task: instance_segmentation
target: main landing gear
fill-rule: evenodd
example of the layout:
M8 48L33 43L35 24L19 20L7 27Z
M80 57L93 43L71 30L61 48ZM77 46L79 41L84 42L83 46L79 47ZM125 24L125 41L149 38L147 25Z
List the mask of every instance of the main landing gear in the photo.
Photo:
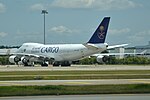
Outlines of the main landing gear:
M47 67L49 63L47 62L42 62L41 66L43 67Z
M54 61L53 66L61 66L59 65L64 66L71 66L71 62L67 61L62 61L64 62L55 62Z

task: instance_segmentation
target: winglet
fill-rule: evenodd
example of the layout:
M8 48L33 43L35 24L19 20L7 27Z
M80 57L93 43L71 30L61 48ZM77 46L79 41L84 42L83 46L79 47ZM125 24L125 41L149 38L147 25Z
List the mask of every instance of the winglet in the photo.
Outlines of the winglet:
M90 39L87 43L92 43L93 44L100 43L104 43L105 41L106 36L107 32L110 19L110 17L105 17L100 24Z

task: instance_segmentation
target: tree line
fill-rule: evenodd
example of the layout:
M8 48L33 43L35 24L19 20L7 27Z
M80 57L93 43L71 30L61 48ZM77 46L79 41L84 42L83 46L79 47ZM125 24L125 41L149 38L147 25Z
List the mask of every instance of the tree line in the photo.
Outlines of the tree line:
M2 45L1 44L0 49L6 49L15 48L19 48L21 46L6 46Z
M110 65L108 64L114 65L112 64L117 65L117 64L120 65L126 65L130 64L131 66L131 64L135 65L139 65L142 64L140 65L146 64L150 64L150 58L144 57L130 56L126 57L122 59L119 59L115 57L109 57L108 61L104 63L106 64ZM80 60L78 64L88 64L86 65L91 64L100 64L96 61L96 57L91 57L93 58L87 58ZM101 64L105 64L103 63L105 62L101 63Z
M122 59L119 59L115 57L110 57L106 63L105 61L105 64L109 64L107 65L111 64L118 65L116 64L122 65L133 64L138 65L142 64L140 65L145 64L150 64L150 58L144 57L139 57L135 56L137 57L133 56L129 56ZM100 64L96 61L96 57L93 57L89 58L85 58L81 60L78 60L80 61L73 63L76 64L88 65L93 64ZM9 59L9 56L0 56L0 65L7 65L11 64L8 59ZM104 63L100 63L103 64L104 64Z

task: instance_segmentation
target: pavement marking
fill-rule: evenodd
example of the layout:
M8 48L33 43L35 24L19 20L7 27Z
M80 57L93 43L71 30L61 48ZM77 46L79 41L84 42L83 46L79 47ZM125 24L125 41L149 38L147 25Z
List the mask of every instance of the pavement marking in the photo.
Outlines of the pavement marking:
M14 83L4 82L0 82L0 86L4 86L2 85L7 86L12 86L16 85L21 86L19 85L23 85L25 84Z
M131 82L141 83L150 84L150 80L132 80Z
M92 83L86 82L63 82L66 84L72 84L77 85L78 84L79 85L90 84Z

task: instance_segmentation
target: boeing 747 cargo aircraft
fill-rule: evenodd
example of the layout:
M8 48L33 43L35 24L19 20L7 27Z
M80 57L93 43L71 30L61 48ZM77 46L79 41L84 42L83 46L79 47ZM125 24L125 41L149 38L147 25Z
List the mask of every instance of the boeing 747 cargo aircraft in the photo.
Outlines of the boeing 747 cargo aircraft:
M60 66L58 65L65 66L70 66L72 61L75 61L91 55L101 52L108 49L125 46L126 44L110 46L106 43L105 44L105 40L109 24L110 18L111 17L105 17L100 24L88 42L81 44L49 44L51 45L46 44L46 45L38 43L24 43L18 50L18 51L8 58L11 63L16 63L16 64L20 63L24 65L34 65L34 62L40 62L42 66L48 66L48 61L52 61L53 62L53 66ZM101 59L103 58L97 57L97 59Z

